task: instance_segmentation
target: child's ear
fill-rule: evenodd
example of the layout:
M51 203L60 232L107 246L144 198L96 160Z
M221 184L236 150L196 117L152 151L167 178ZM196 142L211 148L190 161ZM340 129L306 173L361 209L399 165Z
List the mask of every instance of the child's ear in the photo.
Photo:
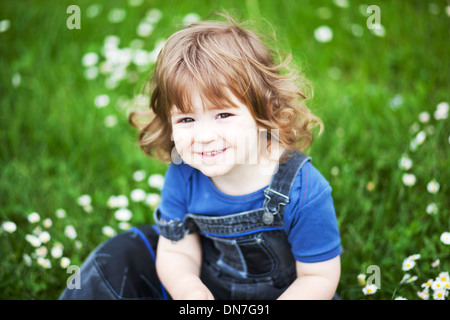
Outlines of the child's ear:
M172 163L177 164L177 165L182 163L183 160L182 159L180 155L175 146L172 149L171 153L171 157Z

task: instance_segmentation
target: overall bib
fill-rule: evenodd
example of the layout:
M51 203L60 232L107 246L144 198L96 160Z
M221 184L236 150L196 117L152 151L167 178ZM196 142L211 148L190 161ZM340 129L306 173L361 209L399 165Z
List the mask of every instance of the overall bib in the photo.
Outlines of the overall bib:
M203 253L201 279L210 290L216 299L248 300L253 299L277 299L296 278L295 260L283 226L284 207L289 203L289 196L292 185L301 168L310 158L299 152L293 152L287 161L279 164L278 170L272 178L270 185L264 191L265 200L259 209L222 216L195 215L187 213L183 222L178 219L167 222L161 219L159 211L155 210L155 220L160 234L174 241L182 239L185 234L196 232L200 233ZM153 227L147 226L131 229L107 241L91 254L81 268L81 289L65 289L60 299L161 299L170 298L161 285L156 274L154 263L158 235Z

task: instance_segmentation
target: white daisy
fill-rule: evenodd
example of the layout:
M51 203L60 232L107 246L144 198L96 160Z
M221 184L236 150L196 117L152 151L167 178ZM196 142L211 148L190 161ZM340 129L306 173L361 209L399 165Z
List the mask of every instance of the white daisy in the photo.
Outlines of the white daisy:
M25 264L25 265L29 267L30 266L31 266L32 261L31 257L27 254L23 254L23 256L22 257Z
M67 225L65 228L64 232L65 236L71 239L75 239L77 237L77 233L73 225Z
M436 300L445 300L445 299L448 294L447 290L443 289L439 289L441 290L434 290L433 295L433 299Z
M0 33L5 32L10 29L11 21L7 19L3 19L5 20L0 20Z
M450 232L443 232L440 237L440 241L445 244L448 245L450 245Z
M139 202L145 200L146 196L146 194L144 190L140 189L134 189L133 191L132 189L130 196L133 202Z
M161 11L158 9L154 8L152 9L151 9L146 12L145 21L146 21L152 24L156 24L161 19L163 15Z
M440 187L439 183L435 180L431 180L427 185L427 188L428 192L434 194L438 192Z
M111 23L117 23L121 22L125 19L126 15L126 11L122 8L114 8L112 9L111 9L108 15L108 21Z
M128 2L130 6L136 7L142 5L144 1L145 0L129 0Z
M427 112L421 112L419 115L419 121L423 123L425 123L429 122L430 118L430 114Z
M150 23L146 21L142 21L138 26L136 30L137 35L144 38L145 37L147 37L151 35L154 29L153 25Z
M141 181L145 179L145 171L143 170L138 170L133 173L133 180L137 182Z
M107 205L111 208L123 208L128 206L129 202L128 203L128 198L124 195L118 195L116 196L111 196L108 200Z
M86 13L88 18L94 18L100 14L102 10L102 5L100 4L93 4L89 6L88 6L86 10Z
M55 211L55 216L56 214L57 218L61 219L66 217L67 215L66 211L64 209L60 208Z
M46 218L43 222L43 226L46 228L50 228L52 225L53 224L51 219L50 218Z
M33 212L29 214L27 218L30 223L36 223L40 221L40 216L37 212Z
M117 125L118 121L117 116L115 115L109 115L105 117L104 121L104 125L107 127L113 127Z
M2 223L2 227L1 229L9 233L12 233L16 231L17 227L15 223L11 221L6 221Z
M364 274L359 274L357 277L358 284L362 287L364 287L366 284L366 275Z
M409 187L414 185L416 182L416 178L414 174L405 173L402 177L402 180L405 185Z
M330 42L332 40L333 34L332 29L329 27L325 25L323 26L321 26L315 29L314 34L315 39L319 42L324 43Z
M51 250L50 252L52 257L54 258L58 258L62 257L63 251L63 247L60 245L54 245Z
M410 169L412 166L412 161L407 155L403 155L399 161L398 160L398 165L400 169L405 170L405 171Z
M343 8L347 8L349 7L349 3L348 0L333 0L333 3L337 6Z
M12 86L15 88L19 87L21 83L21 75L18 73L14 73L11 80Z
M160 195L159 194L151 193L152 194L148 194L145 200L145 203L151 207L156 207L159 203L161 199Z
M149 177L148 182L149 186L152 187L156 188L160 190L161 190L164 184L164 176L163 176L160 174L154 174Z
M104 226L102 229L102 233L107 236L110 237L114 236L116 233L116 231L110 226Z
M82 62L83 66L87 67L91 67L97 64L99 60L98 54L94 52L88 52L90 53L86 53L82 58Z
M117 220L122 221L128 221L130 220L132 216L132 212L126 208L122 208L118 210L117 210L114 215Z
M103 94L96 96L94 100L94 104L95 104L97 108L101 108L105 107L109 104L110 100L109 96L106 94Z
M50 241L51 236L50 235L47 231L44 231L39 234L39 239L40 239L42 243L48 243L46 242Z
M51 268L51 264L50 260L49 260L46 258L42 257L38 257L37 261L38 265L42 266L44 268L49 269Z
M407 271L413 268L416 264L415 260L410 257L408 257L403 261L402 265L402 269L403 271Z
M365 295L371 295L375 293L376 293L377 289L378 289L377 286L373 284L368 284L370 285L366 285L362 290Z
M183 21L182 19L184 25L189 25L196 22L200 21L200 16L196 13L189 13L183 17Z
M25 237L26 241L30 243L33 247L39 247L41 245L41 241L38 236L27 234Z
M87 206L91 204L91 197L88 195L86 194L81 196L77 199L77 203L81 206Z
M60 266L63 268L67 268L70 264L70 259L68 257L64 257L62 258L61 258L60 262Z
M445 119L448 117L449 105L447 102L442 102L438 104L436 110L434 114L434 118L437 120L440 120Z
M419 291L417 293L418 297L424 300L429 300L430 294L429 296L428 288L423 289L425 290Z
M39 257L45 257L47 255L48 251L48 249L44 246L40 246L42 247L37 248L35 251L36 256Z
M438 211L439 211L437 206L436 203L431 203L429 204L428 204L426 208L426 212L431 215L434 215L438 213Z

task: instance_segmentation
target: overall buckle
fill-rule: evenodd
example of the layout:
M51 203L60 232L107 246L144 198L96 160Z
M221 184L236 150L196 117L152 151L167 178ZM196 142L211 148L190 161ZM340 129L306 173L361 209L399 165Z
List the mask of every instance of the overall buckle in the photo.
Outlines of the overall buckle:
M263 215L263 220L264 224L268 225L272 224L274 220L274 216L280 211L280 206L285 206L290 202L289 197L274 190L268 187L264 191L264 195L266 199L264 207L265 211ZM284 198L284 202L282 201L278 202L276 209L269 210L269 204L272 200L272 197L268 193L272 193L280 197Z

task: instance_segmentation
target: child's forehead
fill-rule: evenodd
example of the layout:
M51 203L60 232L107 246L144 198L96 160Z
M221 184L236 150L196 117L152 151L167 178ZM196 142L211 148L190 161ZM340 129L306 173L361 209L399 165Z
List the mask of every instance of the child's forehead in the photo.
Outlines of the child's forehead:
M190 104L180 107L177 105L173 105L170 111L173 116L181 115L186 114L192 114L205 112L217 110L223 110L235 108L237 108L240 106L229 103L217 104L205 104L201 103L203 104Z
M198 105L194 104L190 104L183 107L180 107L176 105L173 105L171 109L171 113L174 115L191 113L202 112L212 110L217 110L230 108L228 106L212 105L203 105L205 104Z
M209 111L210 110L220 110L232 108L238 108L241 103L239 101L229 90L227 96L211 96L206 93L203 93L197 90L193 90L188 93L185 93L184 99L180 99L178 104L173 104L170 111L172 115L192 113Z

